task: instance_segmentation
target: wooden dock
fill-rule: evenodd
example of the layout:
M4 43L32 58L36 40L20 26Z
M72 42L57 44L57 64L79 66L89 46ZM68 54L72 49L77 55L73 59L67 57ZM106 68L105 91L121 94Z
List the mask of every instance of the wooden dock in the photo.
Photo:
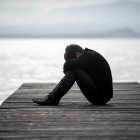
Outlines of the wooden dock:
M50 83L25 83L16 91L4 102L0 108L0 140L121 140L140 140L140 84L136 83L114 83L114 98L105 106L94 106L89 103L84 97L77 86L76 84L62 100L60 106L39 106L35 104L30 100L33 98L43 97L49 93L56 84Z

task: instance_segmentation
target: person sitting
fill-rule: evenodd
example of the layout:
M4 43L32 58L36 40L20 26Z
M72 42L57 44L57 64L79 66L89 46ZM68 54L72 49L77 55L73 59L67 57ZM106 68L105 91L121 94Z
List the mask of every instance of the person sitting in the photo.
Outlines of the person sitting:
M113 96L113 90L112 75L110 67L107 61L102 55L95 51L87 48L83 49L81 46L74 44L70 44L72 45L67 46L65 50L64 57L66 61L65 62L63 68L64 76L52 91L45 97L41 99L32 99L33 102L38 104L41 105L58 105L62 97L68 92L75 82L77 83L81 91L88 101L94 105L105 105Z

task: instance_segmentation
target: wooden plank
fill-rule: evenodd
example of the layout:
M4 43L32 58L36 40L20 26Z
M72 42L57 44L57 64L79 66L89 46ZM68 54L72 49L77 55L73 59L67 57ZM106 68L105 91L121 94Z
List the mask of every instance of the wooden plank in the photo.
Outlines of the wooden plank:
M20 89L49 89L47 88L51 89L54 88L57 84L58 83L25 83L18 88ZM128 90L140 88L139 85L139 83L114 83L113 85L114 89L124 89ZM71 88L76 89L78 88L77 84L73 84L75 85Z
M0 140L6 139L7 140L15 139L28 140L44 139L55 140L88 140L92 139L99 140L104 140L135 139L140 139L140 85L137 83L114 83L114 98L105 106L94 106L89 103L84 97L76 84L72 88L66 96L62 100L60 106L39 106L33 103L30 99L37 97L43 97L49 93L56 85L56 83L25 83L12 95L4 102L0 108Z

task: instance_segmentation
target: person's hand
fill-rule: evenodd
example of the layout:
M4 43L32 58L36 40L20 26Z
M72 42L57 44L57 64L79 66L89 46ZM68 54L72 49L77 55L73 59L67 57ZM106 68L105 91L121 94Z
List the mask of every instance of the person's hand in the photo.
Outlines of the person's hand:
M77 52L76 53L76 58L79 58L81 55L81 53Z

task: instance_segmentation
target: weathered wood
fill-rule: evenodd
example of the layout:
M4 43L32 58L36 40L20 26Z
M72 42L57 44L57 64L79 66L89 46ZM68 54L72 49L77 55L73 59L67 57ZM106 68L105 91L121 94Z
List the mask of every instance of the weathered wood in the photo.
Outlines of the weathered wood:
M0 108L0 140L6 139L13 140L19 139L24 140L39 140L37 139L46 140L91 140L93 139L98 140L117 140L124 139L129 140L133 139L138 140L140 139L140 85L137 83L114 83L114 98L105 106L94 106L89 103L82 94L79 89L77 85L74 85L67 95L62 98L60 106L39 106L35 104L30 100L33 98L40 98L46 96L56 85L56 83L25 83L12 95L7 99L5 101Z

